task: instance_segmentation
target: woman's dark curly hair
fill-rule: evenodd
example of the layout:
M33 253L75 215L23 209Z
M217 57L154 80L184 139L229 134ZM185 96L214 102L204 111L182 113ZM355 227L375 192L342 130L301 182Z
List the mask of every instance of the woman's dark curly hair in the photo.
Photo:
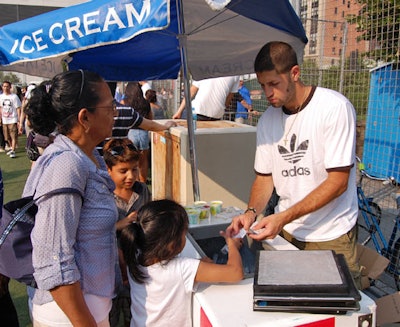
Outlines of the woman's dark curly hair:
M121 232L120 239L120 243L123 254L131 275L137 282L141 283L145 282L146 276L139 266L149 266L156 263L166 264L175 257L182 251L183 243L182 237L187 231L189 226L187 213L183 207L174 201L170 200L155 200L147 203L139 209L136 222L124 228Z
M43 82L33 90L30 98L25 109L25 112L34 131L42 135L47 135L54 131L56 127L60 133L65 135L69 133L76 122L79 111L84 107L92 112L99 101L98 84L104 81L102 77L96 73L87 71L78 70L76 71L70 71L58 74L51 80Z

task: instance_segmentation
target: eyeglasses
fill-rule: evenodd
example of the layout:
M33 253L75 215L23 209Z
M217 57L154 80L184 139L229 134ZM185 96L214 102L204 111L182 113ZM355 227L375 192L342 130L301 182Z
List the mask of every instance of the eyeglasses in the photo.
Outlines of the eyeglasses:
M113 113L116 113L117 111L117 101L114 99L112 102L111 106ZM110 108L110 106L97 106L95 107L85 107L89 109L105 108Z
M119 156L123 154L125 150L125 148L127 148L132 151L138 152L138 150L135 145L134 145L130 143L125 145L119 146L115 146L109 149L108 151L111 155L115 156Z
M79 101L82 95L83 87L84 89L85 80L84 71L81 69L79 69L79 70L81 74L81 80L80 91L78 97L78 101Z

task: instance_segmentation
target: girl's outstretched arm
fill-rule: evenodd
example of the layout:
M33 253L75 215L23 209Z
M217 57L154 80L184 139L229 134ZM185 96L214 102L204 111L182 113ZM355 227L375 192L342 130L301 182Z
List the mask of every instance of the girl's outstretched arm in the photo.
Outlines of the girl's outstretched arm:
M224 232L220 232L221 236L225 237L226 242L228 246L228 260L226 264L218 264L202 261L200 262L195 279L196 282L216 283L221 282L237 282L243 279L243 273L242 262L241 257L239 251L242 243L242 239L237 238L233 238L229 236Z

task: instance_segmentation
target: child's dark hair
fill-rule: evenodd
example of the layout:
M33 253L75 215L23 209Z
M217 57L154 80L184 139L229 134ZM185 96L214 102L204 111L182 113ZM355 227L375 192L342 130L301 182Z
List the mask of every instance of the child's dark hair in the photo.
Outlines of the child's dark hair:
M184 208L173 200L156 200L146 204L139 209L136 222L131 224L121 231L120 242L121 248L130 273L133 279L140 283L144 283L147 277L138 265L149 266L158 262L162 264L166 264L181 252L183 245L183 235L188 231L188 217Z
M120 162L126 162L139 161L140 153L131 140L127 138L117 139L113 138L106 142L106 143L103 147L103 157L106 163L108 168L112 169L111 168Z
M70 71L58 74L51 80L43 82L33 90L30 98L25 109L25 112L34 131L42 135L47 135L54 131L57 126L58 132L62 134L68 134L77 120L77 116L80 110L85 107L90 111L95 111L95 107L99 100L97 84L103 81L102 77L96 73L87 71L78 70L76 71Z

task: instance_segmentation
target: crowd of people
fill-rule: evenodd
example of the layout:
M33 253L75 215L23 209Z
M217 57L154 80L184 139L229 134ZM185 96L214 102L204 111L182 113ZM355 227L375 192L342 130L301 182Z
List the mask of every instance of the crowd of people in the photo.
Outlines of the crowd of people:
M241 228L257 231L247 236L256 241L282 236L301 249L330 249L344 255L355 281L359 287L360 268L357 261L356 238L357 201L355 186L355 111L350 101L337 92L303 83L296 53L290 45L282 42L271 42L262 47L255 60L254 69L259 83L270 105L260 118L257 128L257 145L254 164L256 175L245 212L233 218L231 225L222 234L229 249L227 263L222 265L211 261L179 257L185 245L189 222L185 208L173 200L152 200L147 184L148 160L148 130L161 131L177 125L172 119L160 124L152 119L158 109L155 94L146 81L128 83L122 97L115 101L115 87L96 73L80 70L62 73L34 88L25 104L15 103L16 109L23 107L30 128L37 134L46 135L56 132L56 136L33 165L23 191L23 196L33 196L37 201L38 210L32 235L34 276L37 283L37 288L28 287L30 310L34 326L117 326L122 312L125 326L191 326L190 298L198 283L237 282L244 278L239 250L243 241L235 236ZM236 103L235 119L240 121L253 110L249 93L240 77L222 77L193 82L190 95L198 119L210 121L222 119L225 111L234 98ZM272 213L264 215L265 208L275 189L278 200ZM173 117L180 118L185 110L185 99ZM45 196L50 192L60 188L72 190L59 194ZM3 130L9 135L13 129L6 125L3 114ZM3 82L3 94L8 95L9 83ZM6 112L3 99L2 112Z

